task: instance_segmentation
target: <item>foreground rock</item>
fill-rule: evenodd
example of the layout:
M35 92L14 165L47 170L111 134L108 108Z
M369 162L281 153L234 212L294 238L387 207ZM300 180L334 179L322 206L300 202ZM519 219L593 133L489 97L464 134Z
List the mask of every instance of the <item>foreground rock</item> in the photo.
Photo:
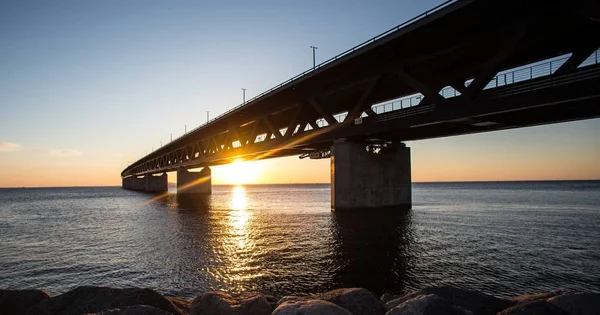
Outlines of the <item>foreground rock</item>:
M381 315L386 312L381 303L373 293L363 288L343 288L315 295L314 296L315 299L327 301L335 304L347 310L355 315Z
M286 296L280 299L276 297L253 292L248 292L234 295L223 292L208 292L199 295L192 301L174 296L164 296L150 289L133 288L121 289L105 287L80 287L66 293L53 297L41 290L0 290L0 315L37 315L70 314L107 315L259 315L412 315L446 314L455 315L533 315L600 315L600 293L567 293L559 291L522 295L509 300L499 298L478 292L450 287L432 287L398 295L383 294L379 299L371 292L362 288L344 288L306 296Z
M544 300L539 299L530 302L519 304L504 310L497 315L567 315L569 314L562 309Z
M450 287L431 287L409 293L399 298L390 301L385 304L385 309L389 311L395 307L411 299L413 299L421 295L434 295L443 298L451 305L457 306L465 310L471 311L475 315L493 315L503 310L516 304L516 302L498 298L479 292Z
M24 314L31 307L43 301L52 298L49 294L44 291L40 290L0 290L0 314Z
M275 315L352 315L352 313L345 309L337 305L330 302L319 300L306 300L302 301L290 302L285 302L278 306L272 314Z
M564 294L563 291L556 290L556 291L547 292L535 294L527 294L516 297L510 300L512 301L518 303L516 304L521 304L528 303L533 301L542 300L546 300L555 296L561 295Z
M430 293L429 295L420 295L411 299L407 300L401 304L396 306L387 312L386 315L434 315L438 314L457 315L471 315L472 313L454 305L452 305L445 299Z
M119 289L104 287L90 287L80 287L68 292L49 299L45 300L29 309L26 313L28 315L79 315L89 313L98 313L107 310L125 308L123 307L142 305L151 306L160 310L177 315L181 315L169 300L153 290L136 288Z
M107 310L97 313L90 313L85 315L170 315L171 313L162 310L151 306L143 305L137 305L135 306L130 306L122 308L113 309Z
M166 295L165 297L170 301L179 313L187 315L190 311L191 305L191 301L181 298L174 296Z
M553 297L547 300L550 303L566 311L572 315L600 315L600 293L573 293Z
M256 293L249 293L240 295L235 297L226 293L216 291L218 292L210 292L202 294L192 301L190 312L191 315L267 315L271 314L272 308L270 303L264 295Z

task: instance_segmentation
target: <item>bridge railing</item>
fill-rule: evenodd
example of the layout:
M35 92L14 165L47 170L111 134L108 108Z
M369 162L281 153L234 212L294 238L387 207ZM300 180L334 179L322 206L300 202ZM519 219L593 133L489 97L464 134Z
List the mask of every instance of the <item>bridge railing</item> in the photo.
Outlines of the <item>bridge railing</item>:
M499 72L483 89L490 89L531 80L542 77L552 75L563 64L569 59L570 55L564 55L528 65ZM383 103L373 105L372 108L374 112L378 114L390 112L418 105L423 98L422 94L418 93ZM600 63L600 49L598 49L579 65L579 68ZM438 92L443 98L450 98L460 96L462 93L451 87L447 87ZM465 84L467 87L473 80L469 80Z

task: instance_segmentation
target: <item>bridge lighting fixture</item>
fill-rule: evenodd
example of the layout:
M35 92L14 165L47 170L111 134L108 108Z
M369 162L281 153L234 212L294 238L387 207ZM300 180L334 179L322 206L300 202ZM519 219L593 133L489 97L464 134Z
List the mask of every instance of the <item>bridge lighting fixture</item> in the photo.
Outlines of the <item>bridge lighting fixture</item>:
M247 103L246 102L245 93L247 89L245 88L240 89L243 91L243 104Z
M315 50L319 48L315 46L310 46L311 50L312 48L313 58L313 71L316 67L316 61L315 54Z
M207 116L206 121L208 124L209 120L209 112L211 111L206 111L206 115L207 113L206 118Z

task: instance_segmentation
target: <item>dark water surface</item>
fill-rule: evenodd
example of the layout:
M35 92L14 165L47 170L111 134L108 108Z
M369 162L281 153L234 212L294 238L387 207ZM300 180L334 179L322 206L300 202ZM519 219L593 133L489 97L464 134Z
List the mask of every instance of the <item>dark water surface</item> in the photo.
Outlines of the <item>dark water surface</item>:
M171 193L165 199L152 200L153 195L110 187L100 188L0 189L0 288L43 288L56 295L81 285L128 286L150 287L163 292L193 298L198 292L216 289L239 291L254 290L278 295L317 292L339 287L360 286L376 291L404 291L433 285L446 284L478 290L501 296L561 289L600 291L600 181L570 182L418 183L413 186L413 210L392 213L336 214L330 212L330 185L213 186L213 195L206 199L182 199Z

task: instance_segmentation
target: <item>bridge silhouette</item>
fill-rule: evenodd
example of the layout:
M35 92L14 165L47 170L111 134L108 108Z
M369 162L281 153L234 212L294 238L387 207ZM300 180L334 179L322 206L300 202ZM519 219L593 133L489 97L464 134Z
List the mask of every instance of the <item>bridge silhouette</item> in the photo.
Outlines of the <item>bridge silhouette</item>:
M151 191L165 191L167 187L166 171L178 171L178 193L211 193L210 166L230 163L236 159L253 160L298 155L302 158L331 158L332 178L332 209L411 206L410 150L401 142L515 128L600 117L600 77L600 3L590 0L567 1L463 0L446 2L291 79L224 113L134 162L121 173L124 188ZM186 169L204 167L199 174Z

